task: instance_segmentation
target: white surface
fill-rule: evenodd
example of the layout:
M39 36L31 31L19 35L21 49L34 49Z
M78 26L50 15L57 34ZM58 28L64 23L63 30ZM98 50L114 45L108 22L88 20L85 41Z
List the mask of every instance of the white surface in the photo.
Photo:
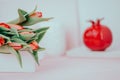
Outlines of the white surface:
M79 16L80 22L81 40L83 36L82 36L85 29L89 27L91 24L87 22L88 20L93 19L91 20L96 20L98 18L104 18L104 19L101 23L104 25L108 26L112 31L113 35L113 43L111 47L118 47L120 44L120 36L117 34L120 34L120 14L119 16L120 12L120 0L78 0L79 2Z
M0 80L17 80L15 79L20 80L120 80L120 75L119 77L120 71L120 58L118 59L107 59L103 58L99 59L95 58L88 59L90 58L81 58L65 57L66 56L60 57L56 57L54 56L52 57L49 56L45 58L41 61L41 66L38 68L36 72L32 73L0 73Z
M84 46L76 48L75 48L71 50L67 51L67 56L81 57L79 58L83 57L87 57L90 58L88 57L93 58L120 58L120 50L116 50L115 52L115 50L111 51L112 50L100 51L92 51L88 49Z
M22 51L21 54L23 64L23 68L21 68L17 59L15 55L13 54L0 54L0 72L35 72L36 68L34 59L32 57L28 52Z

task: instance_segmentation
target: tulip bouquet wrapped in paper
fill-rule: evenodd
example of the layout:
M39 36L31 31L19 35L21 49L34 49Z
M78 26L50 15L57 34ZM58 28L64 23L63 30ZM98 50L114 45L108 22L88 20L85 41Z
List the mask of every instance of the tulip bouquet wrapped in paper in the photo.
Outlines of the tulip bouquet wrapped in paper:
M15 54L19 62L21 67L22 67L22 58L20 52L20 51L25 50L25 51L29 51L29 52L33 57L37 64L39 64L38 55L38 51L44 50L45 49L38 45L38 44L41 40L48 29L50 27L47 27L35 29L27 27L28 26L30 26L40 22L47 21L53 18L44 18L43 19L42 14L41 12L37 12L35 7L35 9L31 12L29 13L21 9L18 9L18 13L19 17L16 19L9 22L4 22L6 23L2 22L0 24L0 53L9 54Z

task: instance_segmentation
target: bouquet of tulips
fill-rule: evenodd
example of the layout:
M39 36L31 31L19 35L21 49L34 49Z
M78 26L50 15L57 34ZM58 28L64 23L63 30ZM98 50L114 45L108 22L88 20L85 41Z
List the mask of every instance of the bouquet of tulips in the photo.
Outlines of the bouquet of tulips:
M35 9L31 12L29 13L24 10L20 9L18 9L18 13L19 17L16 19L9 22L3 23L5 22L1 22L0 25L0 53L8 54L10 53L15 54L19 62L21 67L22 67L22 60L21 56L20 51L25 50L25 51L29 51L29 52L33 57L35 60L37 64L39 64L38 57L38 51L44 50L44 48L42 48L42 47L38 45L41 40L46 32L49 28L50 27L46 27L35 29L27 27L30 26L40 22L47 21L53 18L44 18L43 19L42 14L41 12L37 12L35 7Z

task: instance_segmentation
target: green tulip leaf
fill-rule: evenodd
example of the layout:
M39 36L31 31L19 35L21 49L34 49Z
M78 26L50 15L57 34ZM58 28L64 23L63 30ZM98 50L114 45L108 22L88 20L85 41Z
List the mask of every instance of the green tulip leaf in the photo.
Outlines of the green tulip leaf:
M42 22L47 21L53 18L45 18L33 17L29 17L28 21L18 24L24 26L29 26Z
M29 53L31 54L37 64L39 65L38 52L36 51L34 51L30 48L28 48Z
M32 54L33 53L33 51L31 47L30 46L26 48L27 51ZM32 55L32 56L33 56L34 55Z
M0 31L9 31L10 29L0 26Z
M0 34L0 36L10 41L10 38L2 34Z
M39 43L42 39L44 36L46 32L47 31L43 31L36 34L38 35L35 36L35 40Z
M8 31L10 32L7 31L5 31L0 33L4 34L8 36L12 36L17 35L13 32Z
M45 49L46 48L39 47L38 51L44 51Z
M37 51L33 51L33 53L32 54L37 64L39 65L39 63L38 52Z
M33 41L37 41L39 43L42 38L45 34L45 32L41 32L39 33L38 33L33 37L29 40L28 39L27 43L31 43Z
M42 27L44 28L39 28L39 29L32 31L36 33L36 35L26 42L29 43L35 40L36 41L39 43L45 34L46 32L49 28L50 27Z
M19 34L16 28L11 28L11 32L14 32L17 37L19 37Z
M44 28L40 28L36 30L33 31L37 33L44 31L46 31L50 28L48 27L42 27Z
M22 45L27 46L28 44L24 41L22 39L15 37L17 38L12 38L11 41L14 42L18 43Z
M18 9L19 18L16 19L6 23L13 24L19 24L27 21L29 17L29 14L25 11L21 9Z
M17 51L11 47L9 47L9 49L10 53L14 54L16 57L21 67L22 67L22 61L21 56L19 52L20 51Z
M19 23L17 24L25 22L28 20L29 14L25 11L21 9L18 9L19 19Z

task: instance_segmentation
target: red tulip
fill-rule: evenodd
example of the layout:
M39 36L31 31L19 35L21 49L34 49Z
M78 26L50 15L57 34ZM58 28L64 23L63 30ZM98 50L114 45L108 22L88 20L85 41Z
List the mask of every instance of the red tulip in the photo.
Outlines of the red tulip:
M12 47L16 50L19 50L24 47L20 44L15 42L12 42L7 44Z
M23 26L18 25L14 24L8 24L9 26L17 29L17 30L21 30L24 29Z
M42 12L36 12L32 14L31 17L42 17Z
M37 42L35 41L34 41L30 43L30 47L34 50L37 50L39 47Z
M10 26L8 24L4 23L0 23L0 27L2 27L10 29Z
M0 46L4 45L5 42L4 38L0 37Z

